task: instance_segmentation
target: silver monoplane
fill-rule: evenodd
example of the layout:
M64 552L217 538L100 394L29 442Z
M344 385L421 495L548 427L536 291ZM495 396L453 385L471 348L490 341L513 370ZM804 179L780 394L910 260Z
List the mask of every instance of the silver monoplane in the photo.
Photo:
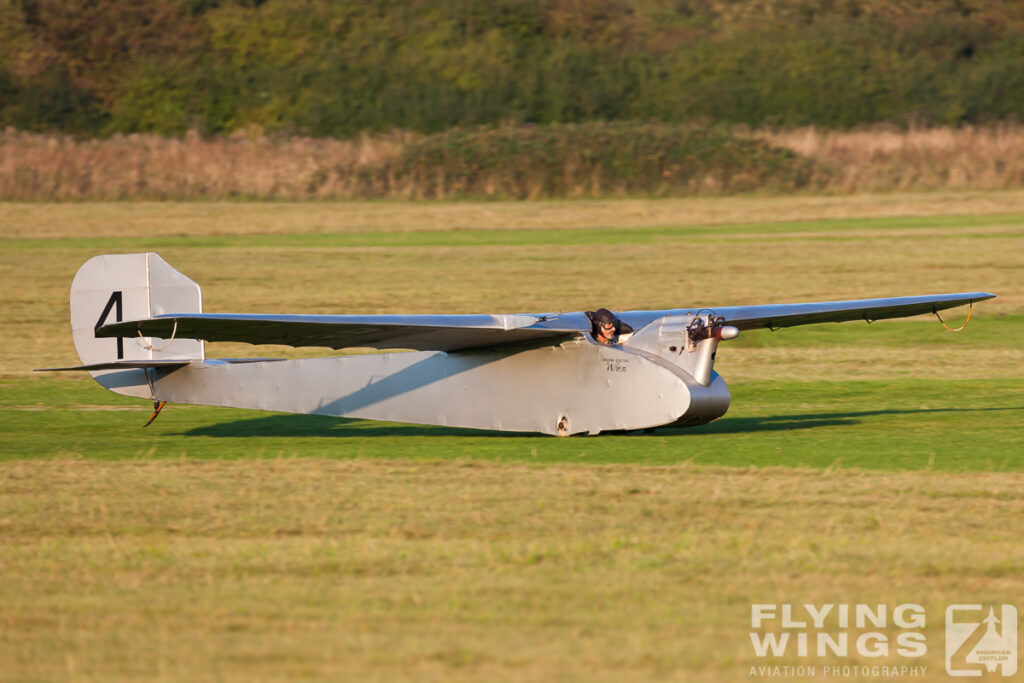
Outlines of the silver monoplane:
M818 323L884 319L924 314L995 297L983 292L792 304L618 312L608 319L608 311L506 315L302 315L202 313L200 287L154 253L94 256L79 269L71 288L72 334L82 365L58 370L86 370L103 386L119 394L153 400L156 415L165 402L209 405L494 430L523 431L562 435L704 424L723 416L731 398L725 382L713 368L718 345L743 331ZM362 347L404 351L301 359L209 359L205 353L205 340L336 348Z

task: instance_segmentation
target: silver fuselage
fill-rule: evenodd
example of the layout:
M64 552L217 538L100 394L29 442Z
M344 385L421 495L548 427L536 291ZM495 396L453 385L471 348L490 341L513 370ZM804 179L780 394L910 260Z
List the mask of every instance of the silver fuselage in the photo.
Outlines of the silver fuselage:
M114 370L95 373L96 379L108 388L122 394L175 403L196 404L471 428L565 434L644 429L675 423L690 425L706 423L723 415L729 406L729 392L723 379L709 369L706 386L696 380L685 362L697 362L699 351L660 355L639 344L600 345L585 335L558 345L459 352L400 352L241 363L199 359L179 368Z

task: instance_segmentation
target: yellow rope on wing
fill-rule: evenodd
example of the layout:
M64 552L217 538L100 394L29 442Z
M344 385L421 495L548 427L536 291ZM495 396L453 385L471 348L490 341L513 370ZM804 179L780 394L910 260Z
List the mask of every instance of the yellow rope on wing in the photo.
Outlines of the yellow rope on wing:
M973 307L973 302L971 302L969 306L969 310L966 318L964 322L960 327L956 328L951 328L947 325L945 323L938 314L937 310L933 309L933 312L936 316L939 321L946 330L952 332L958 332L964 329L967 325L970 319L971 314Z
M138 330L138 335L141 341L141 345L148 350L156 352L165 350L174 340L177 331L178 321L175 319L171 336L165 344L159 347L155 347L146 342L140 330Z

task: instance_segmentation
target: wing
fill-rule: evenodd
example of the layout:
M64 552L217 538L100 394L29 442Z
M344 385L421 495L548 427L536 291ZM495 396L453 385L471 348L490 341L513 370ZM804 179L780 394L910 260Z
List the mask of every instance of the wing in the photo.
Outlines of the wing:
M367 316L209 314L191 314L172 314L151 318L104 325L96 332L99 337L132 337L139 335L163 339L180 338L298 346L318 346L336 349L354 347L452 351L541 342L555 344L590 328L583 314L566 316L538 315L373 315Z
M889 298L807 303L728 307L714 309L714 313L723 316L727 324L745 330L760 328L778 328L817 323L862 320L870 322L881 319L904 317L930 313L993 298L994 294L983 292L962 293Z
M361 316L228 314L174 314L104 325L95 332L100 337L133 337L137 335L167 339L179 338L297 346L317 346L337 349L351 347L453 351L535 343L556 344L590 330L591 324L583 311L565 314L493 315L379 315ZM627 312L620 315L621 321L638 330L663 316L711 312L724 317L726 323L742 329L775 328L815 323L902 317L928 313L992 298L993 294L982 292L843 301L734 307Z

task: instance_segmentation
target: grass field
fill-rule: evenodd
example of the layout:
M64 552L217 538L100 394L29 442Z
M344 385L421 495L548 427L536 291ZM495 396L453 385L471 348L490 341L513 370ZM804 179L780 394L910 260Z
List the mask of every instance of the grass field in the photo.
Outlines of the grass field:
M1024 591L1024 431L1024 192L517 204L145 204L0 204L0 302L0 680L496 679L729 681L749 678L750 666L829 661L756 658L749 640L751 603L920 603L928 612L925 680L944 680L942 611L950 602L1020 602ZM105 392L88 378L33 374L30 369L77 363L67 324L67 291L77 266L96 253L153 249L202 285L206 310L226 312L500 312L722 305L984 290L1000 296L977 307L965 332L950 335L933 319L821 326L746 334L721 346L716 367L729 383L734 403L723 420L697 429L565 439L172 405L144 432L150 406ZM252 346L222 344L209 346L210 355L252 354ZM260 355L316 356L316 350L260 348ZM880 663L852 656L832 664Z

